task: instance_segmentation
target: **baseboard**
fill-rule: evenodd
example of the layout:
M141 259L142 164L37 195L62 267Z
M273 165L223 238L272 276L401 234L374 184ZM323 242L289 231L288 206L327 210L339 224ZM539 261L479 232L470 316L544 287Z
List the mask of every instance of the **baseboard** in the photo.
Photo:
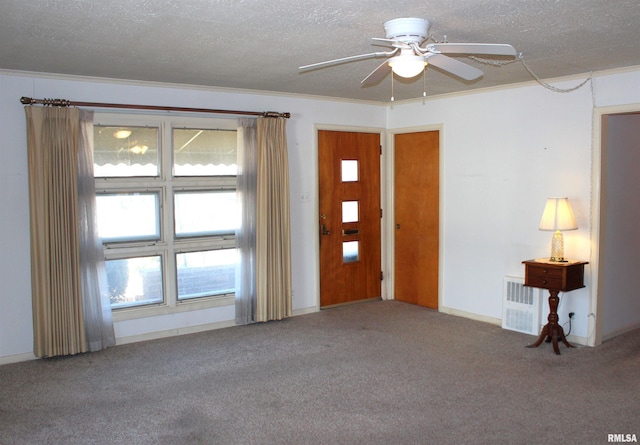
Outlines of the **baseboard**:
M567 341L571 344L574 344L584 346L588 346L588 342L586 337L569 334L567 337Z
M136 335L116 338L116 346L132 343L171 337L181 335L191 334L230 327L236 326L235 320L227 320L218 322L167 330L159 331ZM292 316L297 316L317 312L317 308L315 307L304 308L293 311Z
M614 331L605 335L603 335L602 340L603 342L611 339L617 336L640 328L640 324L634 324Z
M154 332L137 335L116 338L116 346L144 341L152 340L213 330L236 326L235 320L226 320L220 322L212 323ZM2 365L39 359L31 352L26 353L0 357L0 366ZM292 316L296 316L319 312L316 306L293 310Z
M352 301L323 306L320 309L324 310L342 307L355 305L359 304L363 304L375 301L381 301L381 297L371 297L373 298L368 298Z
M2 365L21 362L33 360L38 359L34 354L30 352L31 353L26 353L7 356L0 357L0 365Z
M446 307L440 307L438 311L447 314L484 322L499 326L502 326L502 320L498 318L490 317L468 312Z
M235 320L226 320L219 322L211 323L161 331L156 331L142 334L116 338L116 346L133 343L177 336L196 333L229 327L236 326Z
M316 306L312 306L312 307L303 308L294 310L292 312L292 316L306 315L307 314L314 313L319 311L317 307Z
M451 315L458 316L488 323L501 327L502 325L502 320L497 318L492 317L484 316L455 309L442 307L438 311ZM569 335L567 339L570 343L574 343L583 346L587 346L587 338L585 337L573 335Z

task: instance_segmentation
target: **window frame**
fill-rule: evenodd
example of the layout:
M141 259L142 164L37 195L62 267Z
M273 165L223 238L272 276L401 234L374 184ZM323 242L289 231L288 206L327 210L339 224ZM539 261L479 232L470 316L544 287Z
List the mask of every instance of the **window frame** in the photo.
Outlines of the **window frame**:
M160 238L156 240L142 240L136 241L116 240L103 243L104 260L132 258L143 256L159 255L161 259L163 302L113 308L113 318L117 321L235 304L235 292L178 300L178 291L176 254L228 248L235 249L235 233L186 236L177 236L175 230L174 193L194 191L215 192L236 190L236 176L173 176L174 166L173 129L195 129L237 131L236 119L146 114L133 114L113 112L96 112L94 116L94 126L151 127L158 128L158 176L95 177L96 194L153 192L158 193Z
M232 190L228 185L222 185L214 190L200 187L173 188L173 196L172 198L175 210L175 195L181 193L207 193L211 192L216 193L227 193L231 191L235 191L235 186ZM231 236L235 237L235 231L225 231L213 232L210 234L198 233L182 235L178 235L176 228L175 229L176 222L175 220L176 216L174 211L173 215L174 219L173 221L174 227L174 236L176 240L184 240L192 238L207 237L216 236L220 237Z
M99 191L96 188L96 197L103 196L108 196L122 194L147 194L156 195L157 213L158 220L154 222L156 223L157 237L137 237L133 236L129 238L112 238L107 241L103 241L103 245L122 244L138 244L145 245L151 243L162 241L163 232L162 215L162 210L164 198L164 192L162 188L156 188L147 188L143 191L118 188L118 189L113 188L108 191L103 189Z

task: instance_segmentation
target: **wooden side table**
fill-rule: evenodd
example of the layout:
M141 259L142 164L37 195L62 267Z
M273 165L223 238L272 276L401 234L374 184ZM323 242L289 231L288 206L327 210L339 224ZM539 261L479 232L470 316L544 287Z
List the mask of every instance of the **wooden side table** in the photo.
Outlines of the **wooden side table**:
M525 268L525 286L540 288L549 290L549 310L548 323L544 326L537 341L526 347L538 347L543 341L552 342L555 353L559 355L558 338L568 347L573 347L566 339L562 326L558 324L558 319L557 309L559 301L558 292L566 292L584 287L584 265L589 262L576 261L554 262L547 259L534 259L523 261Z

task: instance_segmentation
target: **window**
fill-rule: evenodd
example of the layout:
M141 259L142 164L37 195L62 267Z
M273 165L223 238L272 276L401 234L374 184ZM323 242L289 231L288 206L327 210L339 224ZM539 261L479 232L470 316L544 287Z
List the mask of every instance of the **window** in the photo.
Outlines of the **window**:
M161 117L97 113L94 120L94 167L96 182L98 224L104 248L109 292L112 309L161 307L170 308L231 296L235 291L235 268L236 264L235 233L238 223L238 212L236 200L237 148L236 124L234 120Z

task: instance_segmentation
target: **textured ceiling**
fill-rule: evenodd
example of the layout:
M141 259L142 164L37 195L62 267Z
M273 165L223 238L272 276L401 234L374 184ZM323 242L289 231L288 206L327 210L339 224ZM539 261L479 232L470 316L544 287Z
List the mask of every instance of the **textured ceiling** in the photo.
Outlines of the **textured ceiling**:
M182 0L44 0L38 1L0 0L0 69L42 72L316 95L388 102L391 94L391 81L388 77L375 86L363 88L359 82L381 63L381 59L364 60L301 73L298 66L347 56L385 50L373 44L371 37L385 37L383 22L400 17L427 18L431 23L430 33L439 41L446 35L449 42L510 43L522 54L526 63L541 79L640 65L640 0L399 0ZM462 60L483 70L486 74L478 81L464 82L431 68L427 68L427 96L531 80L531 76L520 61L499 67L480 63L462 56ZM423 80L412 82L393 82L396 101L422 96Z

